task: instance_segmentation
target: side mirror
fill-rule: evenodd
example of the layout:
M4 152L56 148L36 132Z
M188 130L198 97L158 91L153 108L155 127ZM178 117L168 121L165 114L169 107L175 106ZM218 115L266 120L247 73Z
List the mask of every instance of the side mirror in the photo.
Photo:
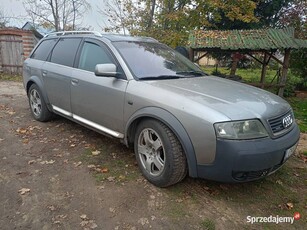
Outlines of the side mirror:
M97 64L95 67L95 75L98 76L111 77L115 77L119 74L116 70L117 68L115 64Z

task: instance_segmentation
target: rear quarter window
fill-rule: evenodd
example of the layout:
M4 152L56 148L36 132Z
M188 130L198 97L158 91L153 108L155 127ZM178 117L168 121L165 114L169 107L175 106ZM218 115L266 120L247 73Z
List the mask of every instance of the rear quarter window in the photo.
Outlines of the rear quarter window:
M30 58L36 59L39 60L46 61L51 50L55 44L56 43L56 39L50 39L42 41L33 53Z
M54 48L51 55L50 61L53 63L54 63L71 67L73 67L74 62L77 51L81 41L81 38L66 38L64 39L60 39Z

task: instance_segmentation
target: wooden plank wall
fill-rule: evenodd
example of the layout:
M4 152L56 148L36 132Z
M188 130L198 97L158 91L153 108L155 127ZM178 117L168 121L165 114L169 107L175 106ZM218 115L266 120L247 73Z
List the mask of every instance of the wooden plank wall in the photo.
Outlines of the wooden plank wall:
M3 72L11 74L22 74L22 68L23 62L29 55L35 44L35 39L33 34L31 31L27 31L16 29L6 29L0 29L0 72Z

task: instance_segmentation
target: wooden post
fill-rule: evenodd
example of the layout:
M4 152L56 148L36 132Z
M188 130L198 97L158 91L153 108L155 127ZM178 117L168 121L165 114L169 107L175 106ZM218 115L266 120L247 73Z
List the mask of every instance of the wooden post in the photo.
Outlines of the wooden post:
M290 55L290 49L285 49L285 53L284 58L282 71L280 81L279 83L280 85L278 92L278 95L282 97L284 93L284 90L287 78L287 74L289 65Z
M193 63L194 61L194 52L193 48L189 48L189 58Z
M241 56L239 52L236 52L232 54L232 62L230 74L232 76L234 76L236 72L238 63L239 61Z
M261 84L261 88L264 88L265 79L267 67L267 62L268 56L266 51L264 54L264 56L262 64L261 78L260 81Z

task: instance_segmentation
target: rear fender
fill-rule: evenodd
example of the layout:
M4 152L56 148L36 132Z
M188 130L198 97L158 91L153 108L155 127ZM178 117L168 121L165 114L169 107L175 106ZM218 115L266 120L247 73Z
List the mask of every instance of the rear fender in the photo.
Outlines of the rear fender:
M26 88L27 96L29 92L29 90L32 84L36 84L39 88L42 94L44 100L50 112L51 110L52 112L52 107L49 101L46 91L44 89L44 84L43 82L39 77L35 76L31 76L27 83Z

